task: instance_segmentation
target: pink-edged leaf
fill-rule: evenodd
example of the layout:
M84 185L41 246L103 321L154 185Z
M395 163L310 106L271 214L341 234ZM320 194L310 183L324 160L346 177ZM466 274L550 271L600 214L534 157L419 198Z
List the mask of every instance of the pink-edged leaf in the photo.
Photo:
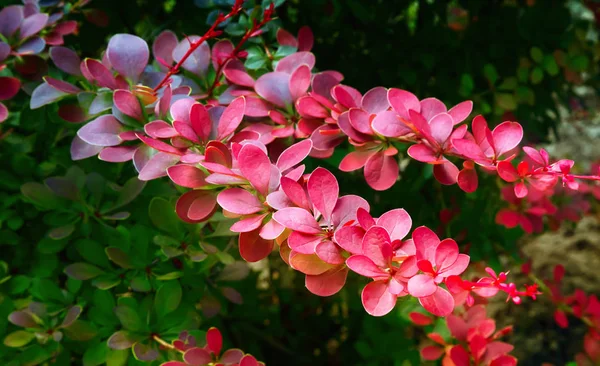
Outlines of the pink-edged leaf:
M319 167L312 172L308 180L307 187L308 195L315 208L321 213L326 222L331 223L331 215L338 199L339 191L339 185L334 175L326 169Z
M366 111L362 109L356 108L351 108L348 112L349 121L352 127L363 134L367 134L372 135L373 131L371 127L371 114ZM385 117L387 113L381 113L381 115ZM383 117L380 119L384 119Z
M201 45L194 50L191 54L183 63L182 67L186 70L197 75L204 76L208 70L210 63L211 54L210 53L210 48L207 42L205 40ZM191 43L195 43L199 41L200 37L196 35L185 37L174 49L172 53L173 59L177 62L181 61L186 53L188 52L191 47Z
M397 297L389 292L387 284L383 281L375 281L366 285L363 290L361 296L362 303L367 313L373 316L382 316L388 314L395 306Z
M231 59L226 65L223 69L223 74L230 83L233 84L251 88L255 85L255 81L247 72L242 62L236 59Z
M192 127L192 126L184 122L178 121L174 121L173 124L174 129L177 131L178 135L185 139L197 144L201 143L200 142L196 133Z
M177 132L171 125L164 121L158 120L146 124L144 127L144 132L151 137L156 139L163 138L169 138L177 136Z
M206 336L207 346L210 351L216 355L220 354L222 348L223 342L222 336L220 332L217 328L213 327L211 327L207 332Z
M505 121L494 128L492 132L493 138L493 142L495 146L496 156L499 156L511 150L517 146L521 141L523 137L523 129L521 125L517 122L513 122Z
M325 107L314 98L310 96L301 96L296 102L296 109L300 115L300 116L310 118L325 118L329 117L330 113Z
M407 235L411 228L412 224L412 220L408 213L403 209L395 209L385 213L378 218L376 224L386 229L389 234L391 241L402 239Z
M419 274L414 276L408 281L408 285L407 287L409 294L415 297L420 297L418 298L429 296L435 293L437 289L437 285L435 283L433 279L430 275L423 274Z
M433 168L433 174L437 181L444 185L451 185L457 182L459 170L451 161L445 161L441 164L435 164Z
M305 281L305 285L310 292L318 296L331 296L339 292L343 287L346 281L348 269L343 266L338 266L327 271L319 275L306 275Z
M166 176L167 174L167 169L172 166L179 162L179 156L161 152L158 152L150 158L144 166L139 173L138 178L143 181L147 181Z
M368 159L364 169L365 178L370 187L379 191L387 190L394 185L399 175L399 167L397 162L394 157L387 156L382 152L378 152Z
M440 358L444 353L444 349L440 347L436 346L430 346L432 345L424 347L420 352L421 356L424 360L430 361L434 361Z
M99 61L94 59L85 59L82 64L84 67L80 68L82 72L87 79L86 71L93 80L89 80L95 82L101 87L105 87L110 89L114 89L118 86L116 80L109 69Z
M136 136L146 145L158 151L174 155L183 155L182 151L162 141L148 137L140 133L136 133Z
M172 53L178 43L178 39L174 32L168 30L164 30L156 37L152 45L152 52L155 58L158 62L159 66L163 71L167 71L167 67L173 64L173 58Z
M293 230L308 234L318 234L322 232L321 228L315 219L307 210L296 207L288 207L274 213L273 218L282 225Z
M389 274L376 265L369 257L362 255L353 255L346 260L346 265L353 271L363 276L368 277L375 279L388 278Z
M337 265L344 263L344 258L340 249L336 244L329 240L323 240L316 246L315 251L318 257L327 263Z
M497 171L499 176L504 180L508 182L514 182L521 178L520 177L518 172L516 168L508 161L500 161L497 166Z
M299 207L309 211L311 208L308 198L305 191L300 184L293 180L286 177L281 177L281 187L284 192L291 201Z
M473 141L466 139L457 139L452 141L453 145L458 152L468 158L476 161L481 160L486 158L480 146Z
M212 215L215 210L217 203L215 194L211 191L193 190L185 193L179 198L176 204L176 212L181 219L189 223L197 223L207 219Z
M238 155L238 162L241 173L253 186L259 193L265 196L268 194L270 179L271 164L268 157L264 151L256 145L248 144L243 146Z
M331 92L333 87L339 84L343 80L343 76L341 73L333 71L326 71L314 75L311 85L313 93L319 96L329 103L333 102Z
M377 114L381 112L385 111L390 107L387 96L388 96L388 90L383 87L376 87L366 92L362 99L361 106L362 104L362 108L372 114Z
M285 227L281 225L272 218L261 227L259 234L261 238L268 240L273 240L278 238L284 231Z
M346 226L336 231L334 235L334 241L341 247L345 250L353 254L362 254L362 242L365 232L362 228L355 226Z
M359 108L361 103L362 96L359 91L351 87L344 85L338 85L332 88L331 93L337 102L343 106L347 108Z
M205 106L199 103L194 103L191 108L189 117L191 126L196 134L200 139L204 141L208 140L212 130L212 122L209 114Z
M277 161L276 166L283 172L293 167L303 161L307 157L310 152L312 148L312 140L306 139L291 146L282 152Z
M473 101L465 101L458 104L449 110L448 113L453 119L455 125L460 123L468 117L472 111L473 107Z
M246 102L245 115L249 117L264 117L268 116L270 111L274 107L264 100L258 97L254 96L245 96Z
M124 114L137 120L140 121L143 119L143 115L142 108L138 99L134 94L127 90L116 90L113 95L113 102L116 108Z
M124 162L129 161L133 159L134 154L138 147L136 146L115 146L113 147L107 147L103 148L99 155L99 159L104 161L111 162Z
M408 314L410 319L414 324L421 326L425 326L429 325L433 323L433 319L430 317L424 314L417 312L412 312Z
M192 165L178 164L179 165L172 166L167 169L167 173L170 178L174 183L183 187L190 188L197 188L206 185L206 180L205 182L206 174L202 170Z
M18 92L20 88L21 84L20 80L16 78L12 77L0 77L0 100L8 100L13 98Z
M80 67L81 62L80 58L75 51L65 47L58 46L56 47L50 47L49 54L56 67L65 72L72 75L78 76L82 75Z
M453 312L454 306L454 300L452 296L449 292L444 289L437 287L436 291L431 295L424 297L420 297L419 300L420 304L429 312L436 316L443 317L447 316Z
M258 366L260 365L256 359L251 355L248 354L244 356L243 357L240 361L239 366Z
M293 251L290 256L290 263L291 267L305 274L310 275L320 275L336 267L323 261L315 254L306 254L300 253Z
M308 65L304 64L301 65L291 74L289 83L291 96L294 101L306 94L311 82L311 71Z
M437 267L438 271L444 270L453 265L456 261L458 257L459 253L459 249L457 243L452 239L444 239L437 247L435 253L435 261L433 264Z
M290 76L288 73L280 72L271 72L261 76L255 83L254 87L257 94L269 102L279 107L284 108L293 102L289 86L290 80Z
M339 169L345 172L348 172L360 169L364 167L368 160L375 152L371 151L352 151L341 160L339 167Z
M298 51L302 52L303 51L309 51L312 49L314 42L314 38L312 30L308 26L304 26L299 29L297 43L298 41Z
M382 247L386 245L390 245L391 241L388 233L383 227L377 226L373 226L367 230L363 238L362 245L362 250L363 254L371 259L377 265L382 268L387 268L389 259L391 259L391 253L387 256L382 253Z
M12 324L25 328L37 328L38 324L33 316L29 312L25 311L15 311L9 314L8 319Z
M64 81L52 78L48 76L46 76L45 78L44 76L44 81L49 85L55 89L61 92L69 94L76 94L82 91L82 90L77 87L76 86Z
M356 214L358 209L369 210L370 207L367 201L361 197L354 195L347 195L339 198L334 209L332 213L332 222L334 227L338 228L343 226L348 223L356 221Z
M38 13L27 17L22 21L20 26L19 33L19 40L23 40L30 37L35 35L41 31L46 25L49 19L49 15L44 13Z
M71 159L75 161L84 159L93 156L97 155L103 148L102 146L98 146L89 144L77 136L75 136L72 141L71 145L70 150Z
M418 113L421 111L420 103L417 97L413 94L407 91L394 88L388 89L388 101L391 107L403 118L407 120L411 119L409 111L411 110Z
M129 34L115 34L110 40L107 49L106 54L113 68L121 75L136 82L148 63L149 55L149 49L147 44L142 38Z
M459 173L457 177L457 181L458 185L463 191L467 193L471 193L476 191L478 187L478 179L477 172L473 169L469 169L463 168Z
M297 68L304 64L308 66L310 70L314 67L316 60L314 54L307 52L295 52L285 57L278 62L274 72L280 72L288 74L292 74Z
M197 104L195 100L189 97L185 97L176 101L170 106L169 111L173 120L175 120L191 124L190 118L191 108L196 104Z
M432 263L435 259L435 248L439 245L440 241L438 237L432 230L425 226L420 226L413 231L412 238L416 248L416 257L418 261L423 260L428 260Z
M303 233L299 231L292 231L288 238L288 244L290 248L296 252L304 254L314 254L316 247L324 238L317 234L312 234Z
M239 188L229 188L219 193L217 197L217 201L222 208L230 212L241 215L246 215L255 213L260 211L264 208L261 202L256 197L246 190Z
M421 109L420 113L428 122L435 116L441 113L447 112L447 108L441 101L436 98L427 98L420 101Z
M239 248L241 257L248 262L256 262L267 257L271 252L273 248L274 242L273 240L266 240L260 237L260 230L255 230L250 232L242 232L239 236Z
M119 121L111 115L103 115L79 129L77 133L78 137L89 144L99 146L114 146L120 144L122 140L119 136L120 133L124 131L123 127Z
M189 349L185 352L183 356L183 360L185 361L185 365L207 365L212 362L212 357L209 351L203 348L196 347Z
M9 113L9 112L6 106L2 103L0 103L0 123L4 122L8 117Z
M385 111L378 113L372 122L372 127L374 131L381 135L388 137L396 137L403 136L407 134L413 132L399 117L396 112L390 111Z
M429 122L432 136L441 147L448 138L452 132L453 128L453 119L449 114L445 113L439 113L433 117Z

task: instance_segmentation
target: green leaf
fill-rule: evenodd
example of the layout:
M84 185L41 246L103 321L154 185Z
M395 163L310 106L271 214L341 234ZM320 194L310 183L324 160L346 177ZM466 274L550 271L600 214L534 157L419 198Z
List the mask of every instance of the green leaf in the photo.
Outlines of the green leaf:
M226 265L232 264L235 262L235 258L230 254L225 252L218 252L216 253L215 253L220 262Z
M584 55L577 55L570 60L570 66L575 70L573 71L577 71L581 72L586 70L589 66L589 62L590 62L588 57Z
M532 47L530 50L530 55L533 60L537 63L541 63L544 57L544 55L541 49L537 47Z
M26 352L21 353L18 358L19 365L39 365L43 363L49 359L53 354L39 345L35 344L26 348Z
M49 237L45 237L41 239L36 248L40 253L47 254L52 254L57 253L61 251L65 248L69 241L67 240L56 240Z
M165 281L172 280L180 278L184 275L183 272L177 271L173 271L175 272L171 272L164 274L160 275L156 275L155 278L160 281Z
M159 229L177 236L181 231L181 221L175 212L175 209L173 204L162 198L156 197L150 202L149 211L149 216L153 224Z
M518 83L517 78L513 77L510 77L503 80L503 81L498 87L499 90L507 91L511 91L515 89L517 87Z
M116 286L120 284L121 282L120 278L113 274L105 274L107 275L103 275L99 276L92 281L92 285L102 290L107 290Z
M72 340L76 341L80 341L84 342L92 339L96 336L98 332L96 328L92 323L78 319L73 324L66 328L64 328L65 335Z
M556 76L560 71L558 64L556 62L555 58L551 55L546 55L544 58L543 62L543 66L545 70L548 74L552 76Z
M61 203L60 199L56 196L54 194L49 188L42 184L34 182L29 182L31 183L26 183L21 186L21 193L32 203L44 210L49 209L57 208Z
M473 79L471 75L466 73L461 75L461 79L460 83L459 94L464 97L467 97L471 95L473 91L474 87L474 83Z
M107 350L106 361L106 366L125 366L129 357L130 353L129 350L117 350L109 349Z
M104 271L93 265L86 263L80 262L78 263L74 263L68 266L64 270L65 274L75 279L85 281L96 277L104 273Z
M109 267L109 261L103 246L96 241L89 239L85 238L79 240L75 242L75 247L81 256L85 261L101 267Z
M26 331L21 330L17 330L7 335L4 340L4 345L14 348L25 346L35 338L35 335Z
M137 311L127 306L123 305L118 305L120 306L115 307L114 312L124 328L134 332L139 331L144 329L144 325L141 320L139 316Z
M133 177L127 181L121 190L120 189L119 195L114 205L110 209L103 212L104 213L111 211L126 205L135 199L141 192L145 186L146 182L144 181L140 181L137 177Z
M288 46L279 46L279 47L273 56L274 56L275 59L280 59L285 57L296 52L297 48L296 47Z
M52 239L56 240L60 240L66 238L72 234L75 229L75 225L69 224L64 226L52 229L48 234L48 236Z
M507 110L512 110L516 109L517 105L514 98L515 97L511 94L505 93L496 93L495 96L496 102L502 109Z
M494 65L489 63L485 65L483 69L483 73L485 77L490 83L492 85L494 85L498 79L498 74L496 69Z
M534 84L538 84L542 81L544 77L543 70L539 67L535 67L532 71L530 77L532 83Z
M131 260L128 254L122 250L118 248L114 247L109 247L104 250L109 259L122 268L129 269L135 268L131 265Z
M145 272L143 272L133 277L133 278L130 283L131 288L135 291L140 292L149 292L152 288L148 278Z
M181 286L177 280L164 282L163 284L158 290L156 294L154 304L156 312L159 318L164 316L169 313L177 309L181 301L182 295L182 290Z
M97 366L102 364L106 362L108 348L106 342L100 342L95 345L88 348L85 352L83 356L83 366Z
M264 56L256 56L254 57L248 57L245 62L244 65L248 70L257 70L265 66L268 59Z
M29 277L22 275L16 275L10 279L9 285L10 287L10 293L13 294L19 294L23 292L29 287L31 283L31 279Z
M238 37L244 35L246 31L246 28L242 25L238 23L229 23L225 28L224 32L231 36Z

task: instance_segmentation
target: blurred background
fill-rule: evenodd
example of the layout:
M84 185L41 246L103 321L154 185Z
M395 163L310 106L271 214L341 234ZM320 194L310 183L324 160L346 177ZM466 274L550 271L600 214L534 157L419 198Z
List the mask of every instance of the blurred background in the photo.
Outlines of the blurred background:
M420 98L435 96L450 106L465 100L474 100L474 116L482 113L492 125L507 120L517 120L525 127L525 142L547 147L551 154L576 160L582 172L599 156L600 120L597 116L600 48L597 29L600 22L600 2L576 0L276 0L278 19L264 38L272 41L279 25L294 34L305 24L315 33L316 67L321 70L338 70L345 76L344 83L365 92L376 85L410 90ZM359 292L364 284L358 276L350 276L349 283L338 296L323 299L309 294L304 287L304 278L276 259L255 266L251 276L235 287L243 296L244 305L223 304L221 317L202 319L202 327L217 325L231 345L243 349L270 365L422 365L418 351L426 333L412 326L406 314L418 304L407 300L382 319L370 317L361 306ZM500 205L499 190L494 177L479 177L485 181L475 193L466 195L456 187L442 187L434 181L430 167L405 160L402 180L387 192L375 192L367 186L361 174L337 174L343 194L356 193L373 203L377 214L401 206L410 213L416 226L429 225L467 245L473 261L483 261L495 268L513 268L515 282L528 280L518 277L519 267L527 258L532 258L538 277L550 277L554 264L562 263L575 282L566 284L572 288L586 286L587 293L600 293L598 266L587 263L600 255L600 238L597 215L576 224L584 213L554 224L556 231L539 237L526 236L520 228L506 229L493 222ZM43 135L56 128L37 111L22 110L19 118L38 122L14 126L20 133L9 136L0 150L0 158L7 162L0 172L0 185L6 193L0 193L0 223L18 214L33 222L0 225L0 249L16 268L50 260L41 258L63 255L52 250L34 250L33 260L23 248L40 240L40 234L33 230L37 217L42 228L44 221L22 205L7 202L23 182L38 179L71 165L67 149L46 152ZM65 43L92 57L101 53L110 34L132 32L149 41L166 28L183 35L201 34L219 11L229 8L233 0L93 0L93 7L102 11L89 14L77 37L68 37ZM516 355L522 365L568 364L580 350L584 324L573 324L566 332L555 325L550 304L543 297L534 303L504 306L504 298L494 307L498 325L515 324ZM134 221L147 222L147 201L171 189L166 181L152 182L142 194L139 213L133 212ZM121 167L94 160L77 163L87 172L100 169L110 177L122 177ZM326 162L311 160L309 166L324 165L334 172L345 151L342 147ZM224 29L227 34L239 37L245 29L232 22ZM270 1L248 0L248 9ZM42 137L35 140L28 138L35 130ZM0 7L12 2L3 0Z

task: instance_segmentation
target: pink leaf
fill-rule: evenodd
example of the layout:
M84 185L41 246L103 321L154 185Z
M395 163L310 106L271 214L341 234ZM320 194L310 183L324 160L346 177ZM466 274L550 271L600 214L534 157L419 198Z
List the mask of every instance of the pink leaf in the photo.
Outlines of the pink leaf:
M115 34L110 40L107 49L106 54L113 68L123 76L136 82L148 63L149 55L149 51L147 43L139 37L128 34Z
M327 296L331 296L339 292L344 286L348 272L348 269L343 266L338 266L327 271L319 275L306 275L305 285L310 292L316 295L325 297Z
M219 355L221 351L223 342L222 336L220 332L217 328L213 327L211 327L207 332L206 336L207 346L215 355Z
M508 182L514 182L520 178L520 177L517 170L510 162L506 161L502 161L498 163L497 168L498 175L504 180Z
M361 101L362 108L372 114L377 114L381 112L385 111L390 107L387 96L389 91L383 87L376 87L366 92Z
M213 214L217 203L214 193L209 191L193 190L185 193L179 198L176 204L176 211L179 217L184 221L190 223L197 223L207 219Z
M523 128L519 123L506 121L495 127L492 132L494 145L495 145L496 157L500 156L504 153L509 151L516 147L520 142L523 136Z
M441 113L447 112L447 108L441 101L436 98L427 98L420 101L421 109L420 113L427 121L431 121L433 117Z
M111 162L125 162L133 159L134 154L138 147L136 146L117 146L113 147L107 147L103 148L99 155L99 159L104 161Z
M240 188L229 188L219 193L217 197L217 201L221 207L227 211L237 214L242 215L252 214L260 211L264 208L261 202L252 193Z
M315 57L313 53L307 52L297 52L289 55L278 61L275 72L280 72L284 73L289 74L293 73L297 68L304 64L306 64L311 70L315 64Z
M184 69L197 75L204 76L208 70L211 59L210 48L207 42L205 40L201 45L192 52L190 57L185 60L182 65ZM180 41L178 45L173 50L172 54L174 61L178 62L183 59L184 55L190 50L191 44L199 41L201 37L196 35L191 35Z
M241 122L243 118L245 109L245 97L239 97L232 102L225 110L221 116L217 129L217 138L222 139L228 136L235 131Z
M472 111L473 107L473 101L465 101L458 104L449 110L448 113L453 119L455 125L460 123L468 117Z
M212 128L212 123L208 112L205 106L199 103L194 103L190 110L190 122L191 126L198 137L203 141L207 141L210 135Z
M197 188L206 185L205 179L206 175L202 170L194 166L190 165L179 164L168 168L167 173L173 182L183 187L190 188Z
M363 238L362 247L363 254L368 257L377 265L382 268L388 268L388 260L391 259L391 252L388 257L382 253L382 247L386 245L390 245L391 241L388 232L383 227L377 226L373 226L367 230Z
M355 226L346 226L336 231L334 235L334 239L337 244L345 250L353 254L362 254L362 240L365 232L362 228Z
M374 153L373 151L352 151L341 160L339 167L339 169L345 172L348 172L360 169L364 167L368 160Z
M261 148L251 144L248 144L243 146L238 155L238 162L240 170L243 175L253 186L259 193L265 196L267 195L269 188L271 164L267 155Z
M365 309L370 315L377 316L382 316L388 314L394 307L396 303L396 295L391 294L388 290L387 285L384 281L375 281L366 285L363 290L361 296L362 302Z
M449 114L445 113L441 113L434 116L429 122L432 136L439 145L443 146L444 143L448 138L452 132L453 128L453 122L452 118Z
M440 241L437 235L429 228L424 226L420 226L414 230L412 236L416 249L416 257L418 261L423 260L428 260L433 263L435 259L435 248L439 245Z
M274 244L273 240L266 240L261 238L259 234L260 230L256 230L249 232L242 232L239 236L239 246L240 254L245 261L252 262L256 262L267 257L271 253Z
M460 188L467 193L471 193L476 191L478 186L478 179L477 172L473 169L467 169L465 168L460 171L457 177L457 182Z
M166 71L168 66L172 65L174 60L173 61L172 53L178 43L178 39L174 32L168 30L164 30L156 37L153 43L152 48L152 52L156 60L159 61L159 67L164 71Z
M430 317L421 313L417 312L412 312L408 314L410 319L414 324L421 326L424 326L429 325L433 323L433 319Z
M271 72L261 76L256 82L254 87L257 94L271 103L279 107L284 108L293 102L291 94L289 89L290 75L283 72Z
M437 247L435 253L435 260L434 265L437 267L438 271L442 271L453 265L456 261L458 257L459 253L459 249L457 243L452 239L444 239Z
M263 219L265 218L267 214L260 214L256 215L244 216L241 220L235 223L230 227L230 231L235 232L247 232L255 230L259 228L262 224Z
M318 234L322 232L321 228L313 216L309 212L304 209L295 207L289 207L278 211L273 214L273 218L282 225L290 229L308 234Z
M399 117L396 112L390 111L383 111L376 115L376 116L372 122L372 127L374 131L386 137L394 137L394 138L405 135L412 132L412 131Z
M329 240L323 240L315 246L315 252L320 259L327 263L337 265L344 263L344 256L343 258L340 248L336 244Z
M453 311L454 307L454 300L451 294L447 291L437 286L437 289L432 295L424 297L420 297L419 301L424 308L435 316L444 317L448 315Z
M24 19L21 23L19 31L19 40L23 40L30 37L35 35L41 31L45 27L47 23L49 18L48 14L42 13L38 13L29 16Z
M223 74L231 84L233 84L252 88L255 83L254 79L247 73L245 68L242 62L236 59L230 59L227 63L223 70Z
M304 26L299 29L298 34L298 51L302 52L303 51L309 51L312 49L314 41L314 37L310 27L306 26Z
M294 101L306 94L311 82L311 72L309 66L305 64L301 65L291 74L289 83L291 96Z
M334 209L332 213L332 223L335 228L341 227L356 220L356 214L358 209L368 210L370 209L369 205L367 201L361 197L354 195L347 195L339 198Z
M69 74L77 76L81 76L82 75L80 67L81 61L79 57L76 52L68 48L59 46L57 47L51 47L49 51L49 55L56 66L61 70Z
M310 199L314 206L321 214L327 223L331 223L331 215L338 199L339 191L338 183L334 175L324 168L319 167L313 171L308 180L307 185L307 189Z
M450 349L450 358L452 362L453 362L455 366L470 366L471 364L470 359L471 359L469 354L462 346L458 345L454 346Z
M433 361L439 359L444 353L444 349L440 347L436 346L427 346L420 350L421 356L424 360Z
M310 152L312 148L312 140L306 139L291 146L282 152L277 161L276 165L282 173L289 169L293 167L301 162L307 157Z
M104 115L97 118L79 129L77 133L78 137L89 144L100 146L114 146L120 144L122 140L118 135L125 130L119 121L111 115Z
M370 187L379 191L387 190L395 184L399 174L399 167L394 157L387 156L382 152L378 152L370 157L367 161L364 171L365 178Z
M302 96L297 100L295 105L298 112L302 117L315 118L327 118L330 114L328 110L321 104L317 100L310 96Z
M389 274L376 265L369 257L362 255L353 255L346 260L346 265L353 271L363 276L368 277L375 279L387 279L389 276Z
M391 241L402 239L407 235L411 228L412 224L412 220L408 213L403 209L395 209L385 213L378 218L376 224L386 229L390 236Z
M408 285L407 289L410 294L415 297L420 297L418 298L429 296L436 292L437 286L430 275L423 274L419 274L414 276L408 281Z
M449 161L445 161L441 164L435 164L433 168L433 174L437 181L444 185L451 185L456 183L458 178L459 171L457 167L453 163Z
M273 240L278 238L282 234L285 229L285 227L281 225L273 219L271 218L267 223L263 225L261 229L259 234L261 238L268 240Z
M183 356L183 360L185 361L185 365L207 365L212 362L212 358L210 354L207 350L198 347L194 347L186 351Z
M314 254L306 254L300 253L293 251L290 255L290 265L295 269L305 274L317 276L322 274L336 267L323 261Z
M143 114L142 109L140 103L138 99L134 94L127 90L116 90L113 95L113 101L116 108L124 114L137 120L140 121L143 119Z
M411 119L409 111L411 110L418 113L421 111L421 107L418 98L413 94L407 91L394 88L388 89L388 101L392 108L403 118L407 120Z

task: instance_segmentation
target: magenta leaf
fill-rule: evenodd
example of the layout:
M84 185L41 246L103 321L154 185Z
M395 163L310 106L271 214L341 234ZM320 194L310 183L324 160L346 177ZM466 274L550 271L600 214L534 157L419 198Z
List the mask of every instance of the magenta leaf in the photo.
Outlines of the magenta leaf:
M143 113L142 108L138 99L134 94L127 90L116 90L113 95L113 101L116 108L124 114L137 120L140 121L143 119Z
M97 155L104 148L101 146L97 146L89 144L77 136L75 136L72 141L70 151L71 159L75 161L84 159L93 156Z
M21 83L19 79L12 77L0 77L0 100L8 100L13 98L18 92L21 86Z
M376 115L376 116L372 123L373 130L382 135L388 137L397 137L405 135L413 131L399 118L399 117L395 112L389 111L385 111Z
M238 155L238 161L239 167L243 175L253 186L259 193L266 196L268 192L270 179L271 164L267 155L262 149L254 145L248 144L243 146Z
M345 284L348 271L348 269L343 266L338 266L318 275L306 275L305 281L305 285L308 290L315 295L324 297L333 295L339 292Z
M312 148L312 140L306 139L291 146L282 152L277 161L276 166L283 172L291 168L300 163L307 157L310 152Z
M307 191L312 203L321 214L327 223L331 223L331 216L337 202L339 193L339 185L334 175L327 170L319 167L312 172L307 183Z
M373 316L382 316L388 314L394 307L396 303L396 295L391 294L388 290L387 284L383 281L375 281L366 285L363 290L361 296L362 303L367 313Z
M429 296L436 292L437 286L434 282L433 278L429 275L423 274L417 274L411 278L408 282L408 291L412 296L417 297L422 297Z
M207 365L212 362L212 357L208 350L202 348L196 347L190 349L185 352L183 356L183 361L184 359L186 365L193 365L198 366Z
M399 175L399 167L397 162L394 157L387 156L382 152L378 152L370 157L367 161L364 170L365 178L370 187L379 191L387 190L394 185Z
M220 332L217 328L213 327L211 327L207 332L206 336L207 346L215 355L219 355L221 351L223 342L222 336Z
M386 279L389 277L389 274L376 265L369 257L362 255L353 255L346 260L346 263L349 268L355 272L363 276L368 277L375 279L381 278Z
M275 71L284 73L291 74L299 67L304 64L308 66L310 70L314 67L316 60L314 54L307 52L297 52L289 55L280 60L277 64Z
M436 316L444 317L449 315L453 311L454 307L454 300L451 294L447 291L439 287L437 287L436 291L432 294L428 296L419 298L419 301L424 308L432 314Z
M167 169L167 173L173 182L183 187L190 188L197 188L206 185L205 179L206 175L202 170L194 166L190 165L179 164L172 166Z
M124 131L123 126L111 115L103 115L79 129L77 133L78 137L89 144L99 146L114 146L120 144L122 140L119 136L120 133Z
M152 46L152 52L155 58L158 62L162 70L166 71L168 66L171 66L174 60L172 55L173 51L178 44L177 36L173 32L169 30L165 30L158 35L155 39Z
M383 87L376 87L366 92L361 101L362 108L372 114L377 114L381 112L386 111L390 106L388 100L388 90Z
M148 63L149 55L149 51L147 43L139 37L129 34L115 34L110 40L107 49L106 54L113 68L120 74L125 77L130 79L135 82L139 77Z
M229 188L219 193L217 197L217 201L224 210L241 215L246 215L255 213L261 211L263 207L262 203L253 195L249 192L240 188Z
M181 219L189 223L197 223L207 219L213 214L217 204L216 197L212 191L192 190L182 195L178 200L176 204L176 212Z
M317 234L322 232L321 228L313 216L309 212L304 209L295 207L289 207L278 211L273 214L273 218L282 225L290 229L298 231L302 233L311 234Z
M237 128L241 122L243 118L246 104L244 97L239 97L232 102L224 111L219 120L219 123L217 129L217 138L222 139L228 136L234 132Z

